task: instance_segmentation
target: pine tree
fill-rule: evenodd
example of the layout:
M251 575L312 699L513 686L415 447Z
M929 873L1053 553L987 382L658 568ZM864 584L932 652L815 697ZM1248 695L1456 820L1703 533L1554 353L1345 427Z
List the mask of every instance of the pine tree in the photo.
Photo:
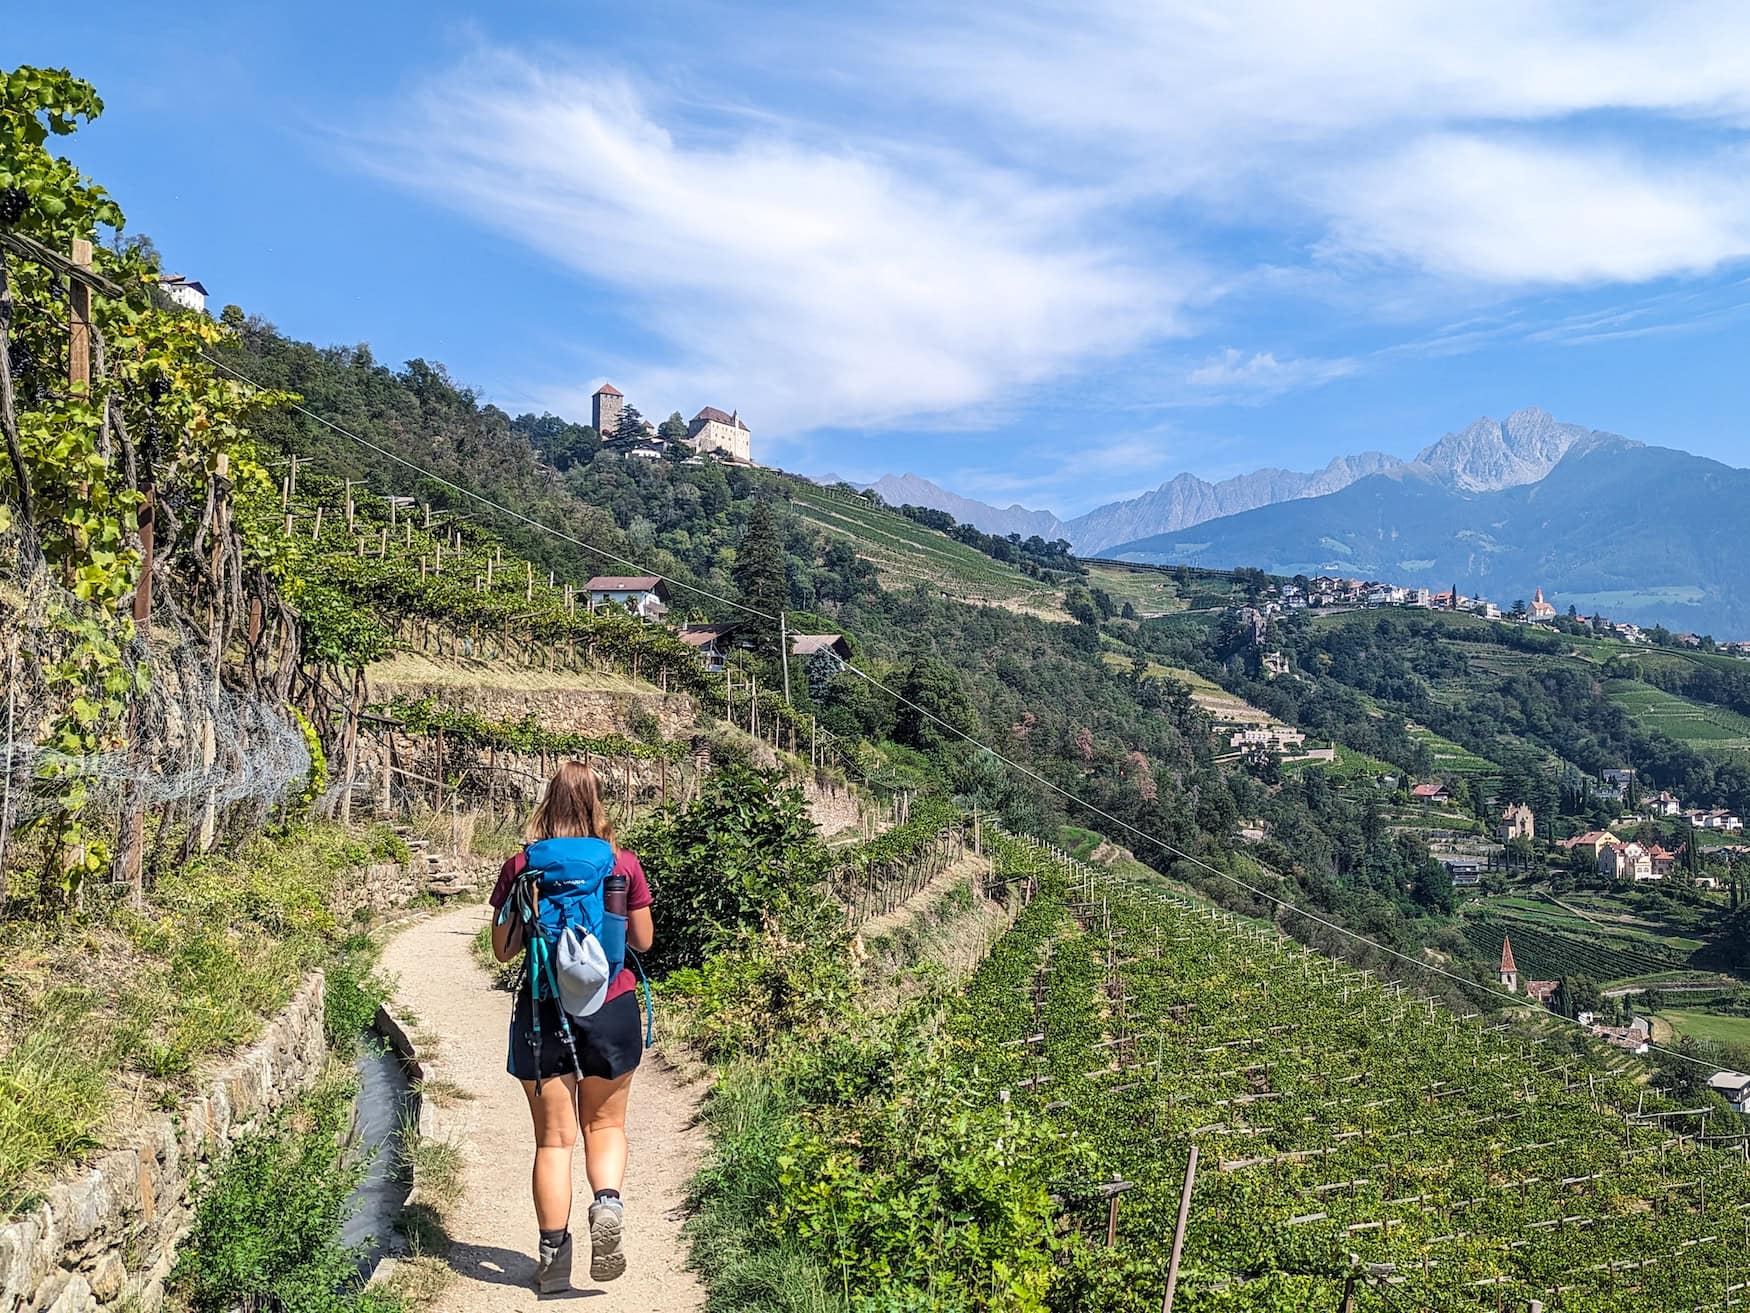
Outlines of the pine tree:
M746 532L739 547L733 573L744 604L760 614L749 617L749 631L757 649L770 657L778 654L780 626L778 617L789 606L789 591L783 542L769 504L763 500L756 502L750 515Z
M623 443L645 440L648 435L643 426L643 417L636 407L628 403L623 406L612 437L614 441Z

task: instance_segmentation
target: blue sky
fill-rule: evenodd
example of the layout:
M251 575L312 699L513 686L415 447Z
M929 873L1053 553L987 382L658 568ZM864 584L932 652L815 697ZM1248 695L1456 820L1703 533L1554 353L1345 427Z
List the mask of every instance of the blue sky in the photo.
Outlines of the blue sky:
M587 417L587 395L607 377L648 413L739 408L765 462L862 478L914 470L972 496L1075 513L1188 470L1214 478L1269 464L1305 469L1364 448L1406 455L1476 417L1539 404L1561 418L1744 465L1750 310L1750 11L1737 4L1181 4L969 0L856 6L584 3L223 5L22 7L0 32L0 60L69 66L98 85L109 111L69 148L180 270L300 338L371 345L380 359L433 358L499 405Z

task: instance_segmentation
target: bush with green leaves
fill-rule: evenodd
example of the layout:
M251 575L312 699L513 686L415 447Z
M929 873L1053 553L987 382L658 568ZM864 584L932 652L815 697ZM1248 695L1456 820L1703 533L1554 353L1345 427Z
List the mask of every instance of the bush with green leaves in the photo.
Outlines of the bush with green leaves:
M238 1307L284 1313L394 1313L404 1306L393 1296L361 1287L356 1255L338 1240L350 1194L363 1171L363 1163L344 1161L339 1140L348 1120L354 1088L349 1079L330 1079L272 1119L261 1132L244 1137L198 1199L192 1230L180 1250L170 1283L194 1313L228 1313Z
M655 972L700 965L716 946L768 922L780 925L795 906L811 899L829 860L812 824L802 794L780 774L732 764L708 779L701 797L686 807L667 806L627 836L627 844L641 857L659 913L660 927L648 963Z
M360 934L348 939L325 972L324 1025L327 1042L339 1052L348 1052L372 1025L379 1008L389 995L389 984L374 969L379 947L370 936Z

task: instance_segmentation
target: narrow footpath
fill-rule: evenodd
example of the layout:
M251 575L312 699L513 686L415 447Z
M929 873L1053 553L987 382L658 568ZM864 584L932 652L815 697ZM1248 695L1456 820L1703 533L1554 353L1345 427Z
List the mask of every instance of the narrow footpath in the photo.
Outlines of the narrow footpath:
M469 1097L446 1100L443 1110L444 1138L458 1141L466 1161L464 1195L447 1220L453 1278L433 1306L440 1313L511 1313L557 1302L588 1299L592 1308L684 1313L704 1307L704 1291L685 1267L680 1225L685 1188L705 1149L705 1134L693 1124L700 1090L685 1085L661 1060L648 1053L632 1085L628 1125L630 1158L625 1187L627 1274L600 1287L588 1281L588 1232L582 1221L590 1199L579 1142L575 1164L574 1234L578 1243L572 1293L536 1297L531 1284L537 1236L529 1191L533 1146L530 1118L521 1088L504 1070L511 995L494 989L471 953L470 942L488 914L483 904L467 903L420 921L390 940L383 966L396 980L395 1003L411 1027L438 1038L436 1058L443 1080L454 1082Z

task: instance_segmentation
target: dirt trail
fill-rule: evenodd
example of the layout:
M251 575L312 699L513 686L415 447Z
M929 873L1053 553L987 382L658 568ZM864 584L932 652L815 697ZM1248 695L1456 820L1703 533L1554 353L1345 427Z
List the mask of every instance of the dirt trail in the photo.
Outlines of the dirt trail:
M440 1313L509 1313L559 1301L588 1299L592 1308L682 1313L704 1307L703 1289L683 1266L685 1251L679 1232L684 1189L705 1147L704 1133L692 1125L701 1089L687 1086L660 1060L648 1054L632 1085L628 1129L631 1149L626 1188L628 1272L614 1283L598 1287L588 1281L588 1233L583 1221L589 1198L580 1143L574 1168L577 1192L572 1223L577 1245L573 1292L537 1298L530 1285L537 1237L528 1187L533 1148L529 1114L520 1086L505 1071L506 1037L511 997L492 988L470 952L470 940L487 916L484 906L464 904L419 922L395 937L384 952L384 966L398 981L396 1000L424 1034L437 1036L440 1074L473 1097L444 1105L445 1137L460 1141L466 1162L464 1195L447 1222L452 1243L447 1259L455 1274L433 1306Z

